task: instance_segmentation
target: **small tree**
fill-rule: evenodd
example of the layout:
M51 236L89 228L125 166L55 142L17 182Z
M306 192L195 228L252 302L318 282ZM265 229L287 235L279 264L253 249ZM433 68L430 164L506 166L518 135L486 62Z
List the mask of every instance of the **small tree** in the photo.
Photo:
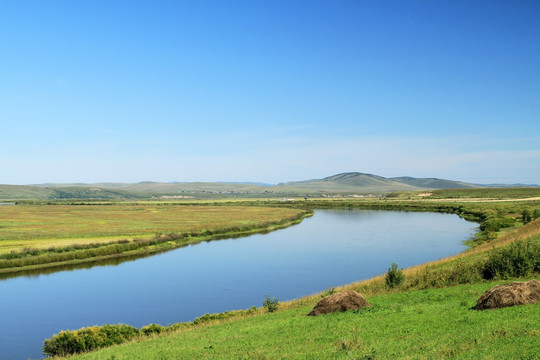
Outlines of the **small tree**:
M389 268L385 278L386 283L390 288L394 288L398 286L402 283L404 279L404 275L402 271L402 269L398 269L398 265L394 262L393 262L390 268Z
M527 209L525 209L521 211L522 219L523 224L525 224L529 223L532 219L531 212Z
M273 312L277 310L279 305L279 299L278 299L275 297L271 298L267 295L265 295L265 299L263 303L263 308L264 306L269 313Z

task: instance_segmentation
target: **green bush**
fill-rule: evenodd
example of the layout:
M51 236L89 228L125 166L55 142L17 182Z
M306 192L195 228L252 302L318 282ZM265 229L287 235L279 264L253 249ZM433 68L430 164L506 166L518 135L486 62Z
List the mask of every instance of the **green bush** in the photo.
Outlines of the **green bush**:
M480 226L480 231L487 231L496 232L501 229L511 227L515 225L515 221L511 218L493 214L486 217Z
M81 352L82 348L77 339L74 332L69 330L67 331L62 331L49 339L46 339L42 347L43 353L50 356L63 356L67 355Z
M497 249L491 251L482 269L482 277L489 280L496 278L504 279L514 277L520 277L529 275L533 273L540 273L540 241L522 240L513 243L508 246Z
M108 324L101 327L100 326L101 334L105 337L104 346L109 346L114 344L118 344L122 343L139 335L139 329L132 326L123 324L111 325Z
M195 318L193 322L195 325L209 321L214 320L226 319L231 317L234 316L234 312L226 311L225 312L219 313L210 314L208 313L203 315L203 316ZM239 312L241 311L236 311Z
M146 336L153 334L160 334L160 333L165 331L167 329L161 325L157 324L150 324L146 326L145 326L140 329L140 332Z
M269 312L271 313L277 310L279 305L279 299L278 299L275 297L271 298L267 295L265 295L265 299L263 303L263 307Z
M128 325L123 324L111 325L108 324L100 327L94 326L72 331L72 330L63 331L45 340L42 349L45 354L51 356L65 356L70 354L74 354L92 350L116 344L120 344L139 336L140 333L138 329Z
M523 209L521 212L523 225L528 223L532 220L533 220L531 212L527 209Z
M389 268L387 273L385 277L385 281L387 285L391 288L394 288L398 286L402 283L404 279L404 275L402 271L402 269L398 269L398 265L396 263L392 263L391 267Z

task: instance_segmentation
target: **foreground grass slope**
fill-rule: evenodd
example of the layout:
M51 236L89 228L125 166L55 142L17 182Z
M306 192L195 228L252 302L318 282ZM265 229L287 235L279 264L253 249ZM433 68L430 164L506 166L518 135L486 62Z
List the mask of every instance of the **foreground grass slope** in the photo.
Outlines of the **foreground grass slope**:
M540 340L540 304L488 311L475 311L470 309L480 295L496 283L482 283L437 289L430 289L380 295L367 298L372 306L360 311L310 317L305 316L311 310L311 305L219 324L105 349L75 357L73 359L224 359L420 359L464 358L487 359L537 359Z

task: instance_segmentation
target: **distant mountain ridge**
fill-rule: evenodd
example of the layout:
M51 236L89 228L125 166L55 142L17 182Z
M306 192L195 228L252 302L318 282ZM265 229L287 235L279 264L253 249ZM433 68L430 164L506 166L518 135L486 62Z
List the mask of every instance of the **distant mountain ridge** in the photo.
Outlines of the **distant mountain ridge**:
M473 188L482 187L481 185L477 185L469 183L435 178L419 178L409 177L394 177L389 179L397 182L407 184L413 186L426 188L431 189L448 189L455 188L453 189L462 188Z
M339 194L345 195L356 194L375 194L388 193L396 191L417 191L443 189L457 189L491 187L538 187L538 185L481 185L444 179L432 178L416 178L408 176L387 178L372 174L356 172L346 172L319 179L287 182L274 185L250 182L159 182L145 181L137 183L112 183L108 182L88 184L80 183L58 184L52 183L32 185L0 185L0 200L22 200L26 199L45 200L74 199L111 200L165 198L182 198L228 196L249 196L258 197L279 196Z

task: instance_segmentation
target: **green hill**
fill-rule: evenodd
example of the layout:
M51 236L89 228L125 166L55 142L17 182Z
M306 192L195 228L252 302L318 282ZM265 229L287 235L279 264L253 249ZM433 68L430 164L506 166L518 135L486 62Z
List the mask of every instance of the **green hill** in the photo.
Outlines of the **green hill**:
M281 183L274 187L283 191L307 191L311 192L336 193L340 192L343 193L371 193L379 193L403 190L421 190L421 188L398 182L377 175L354 172L349 173L344 173L335 175L321 179L316 179L304 181Z
M417 187L420 187L428 189L451 189L472 188L476 188L480 186L474 184L456 181L434 178L425 178L403 177L395 177L390 179L397 182Z
M5 200L33 199L40 200L44 200L51 199L55 194L54 190L47 188L43 188L35 186L21 185L0 185L0 199Z
M235 197L277 197L310 195L314 196L329 195L380 194L401 191L415 191L445 189L462 189L485 188L486 186L444 179L430 178L398 177L388 178L371 174L356 172L349 172L318 179L288 182L272 185L252 183L217 182L157 182L147 181L136 183L101 183L85 184L81 183L59 184L52 183L33 185L0 185L0 200L34 199L39 200L74 199L100 199L104 200L123 199L175 198L186 197L190 198Z
M483 186L474 184L444 179L430 178L399 177L387 178L377 175L355 172L348 172L335 175L321 179L284 183L276 185L278 188L303 189L315 191L338 192L356 192L360 191L378 193L396 191L415 191L431 189L449 189L478 188Z
M137 199L147 198L149 195L142 194L138 194L128 191L116 190L83 186L67 186L47 187L23 185L0 185L0 200L50 200L73 199L98 200L114 200Z

